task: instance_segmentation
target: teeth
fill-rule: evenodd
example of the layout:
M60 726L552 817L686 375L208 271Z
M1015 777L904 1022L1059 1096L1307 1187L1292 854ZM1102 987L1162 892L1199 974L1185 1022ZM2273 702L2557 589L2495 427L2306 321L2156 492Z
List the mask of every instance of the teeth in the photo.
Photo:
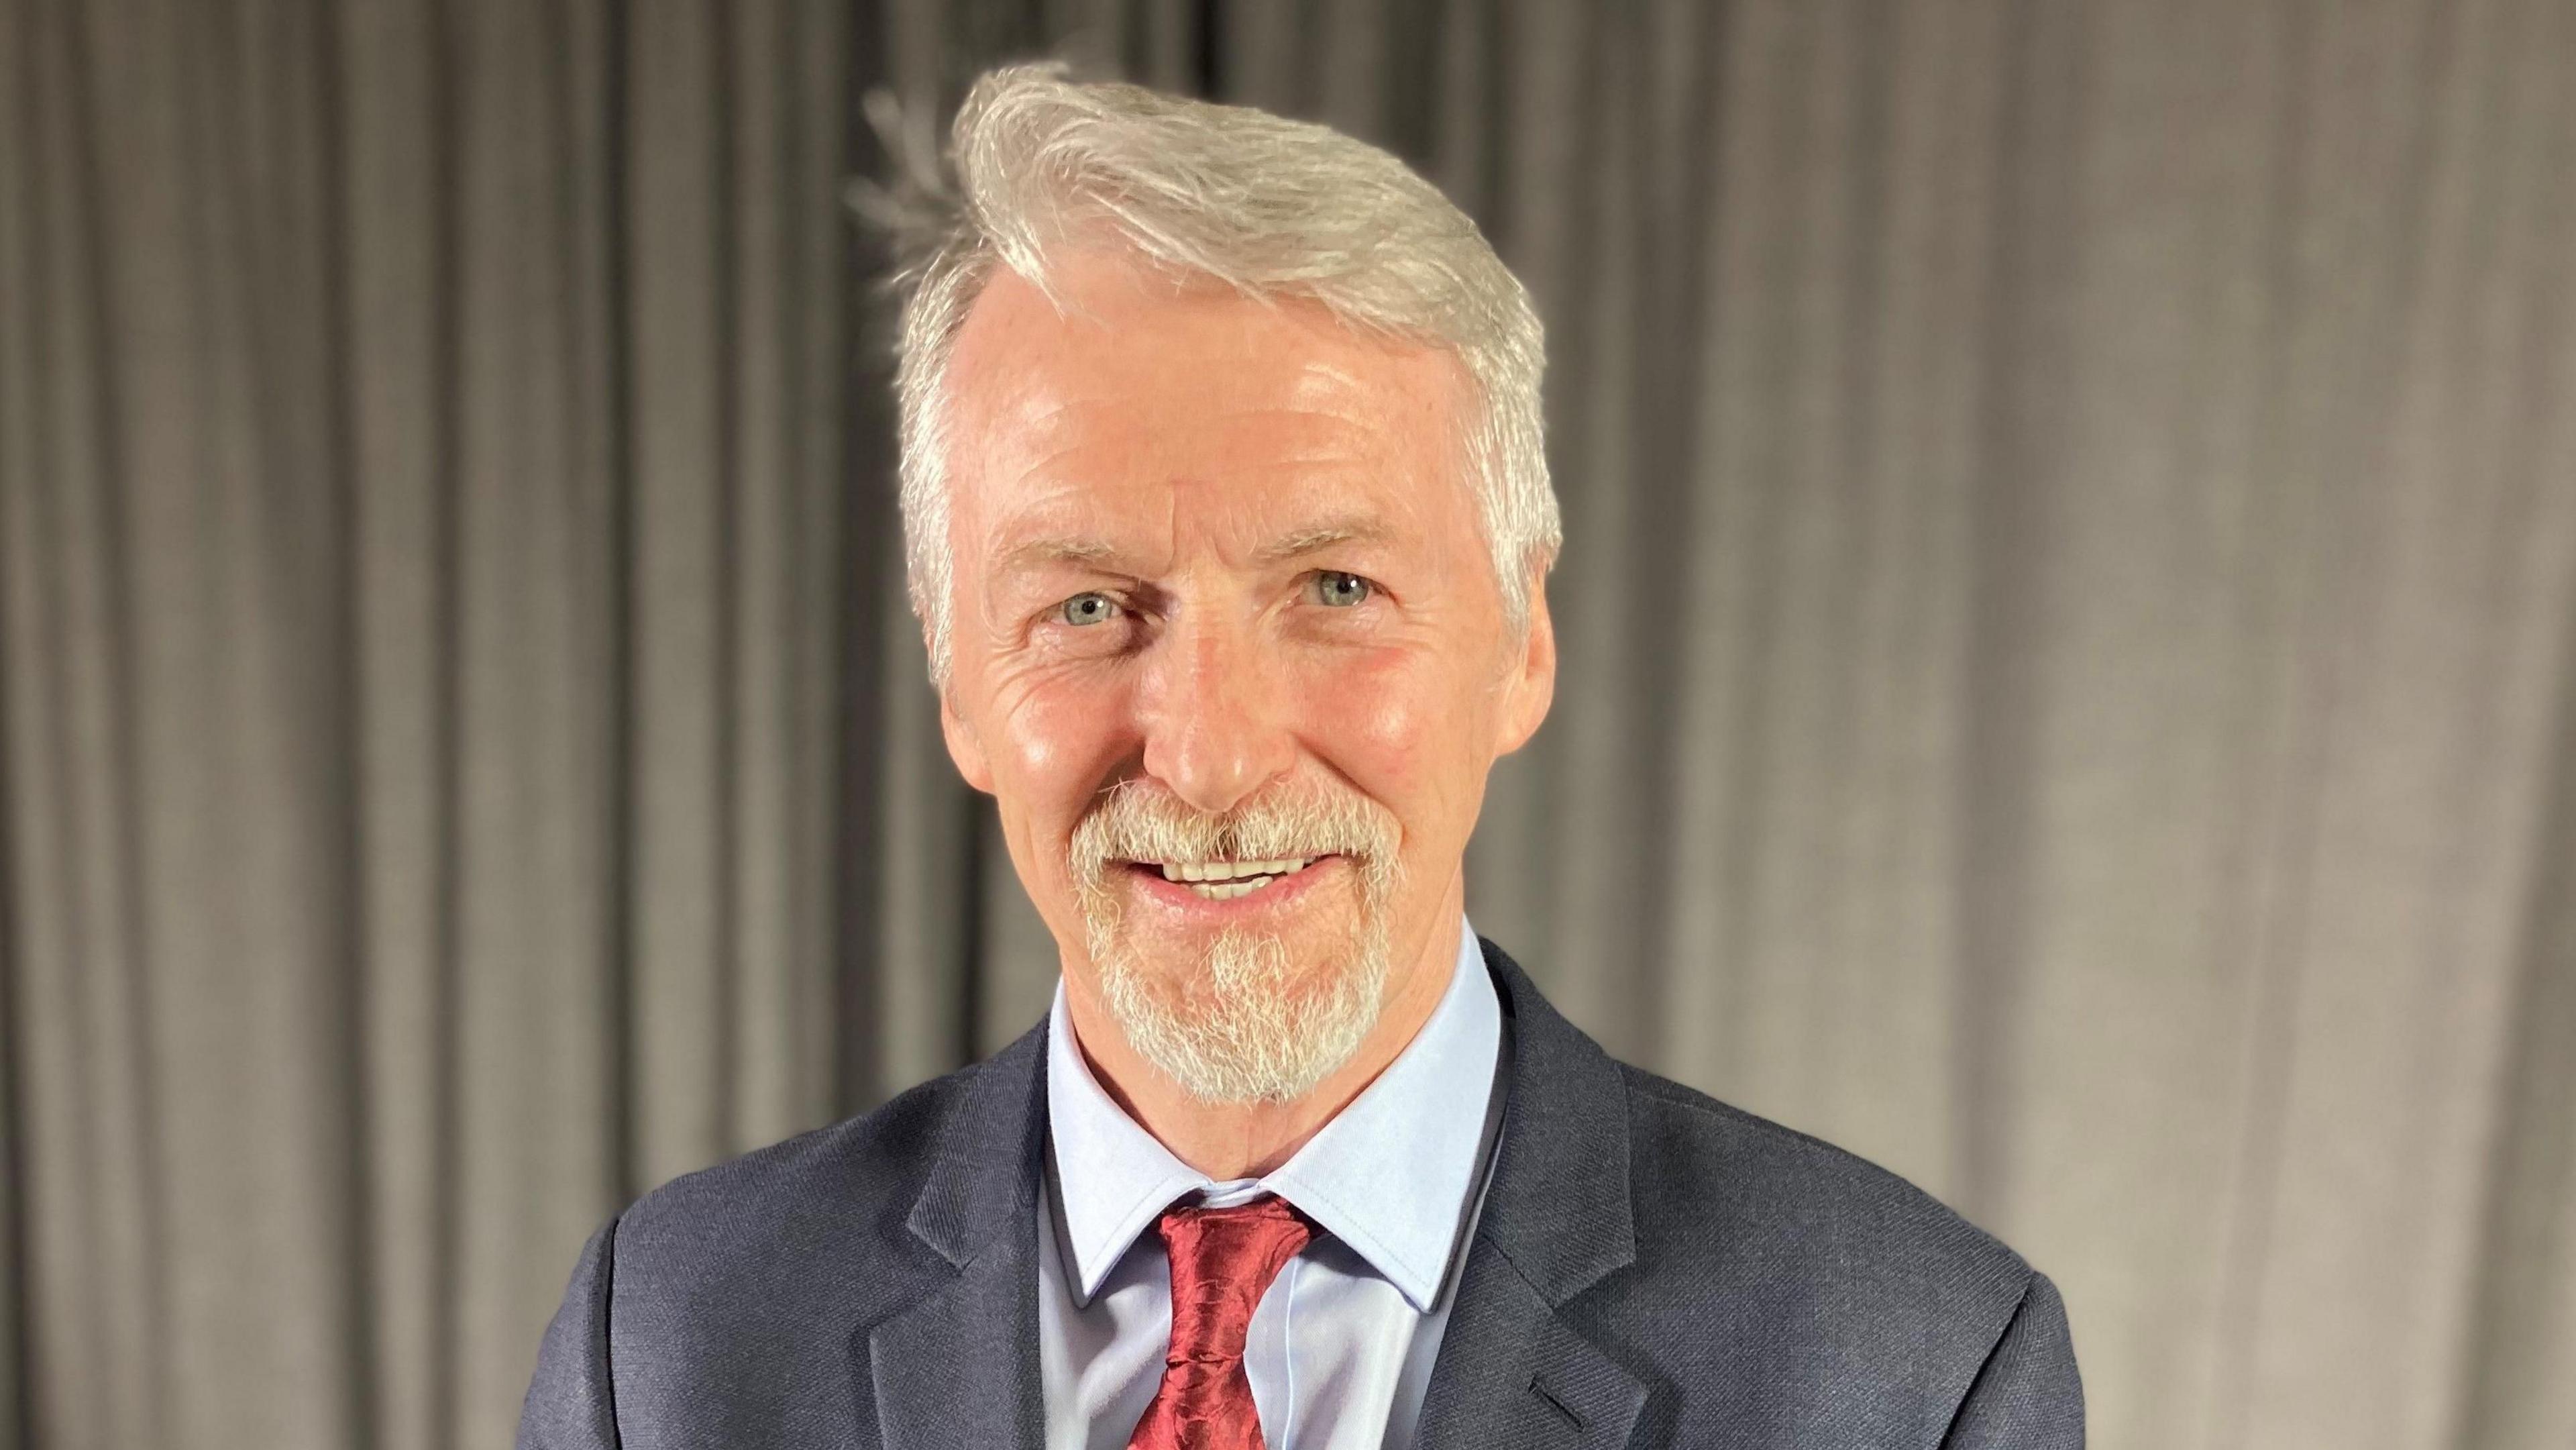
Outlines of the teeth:
M1214 900L1234 899L1269 884L1272 880L1304 869L1315 858L1285 858L1273 860L1251 861L1168 862L1158 863L1165 880L1190 884L1195 894Z

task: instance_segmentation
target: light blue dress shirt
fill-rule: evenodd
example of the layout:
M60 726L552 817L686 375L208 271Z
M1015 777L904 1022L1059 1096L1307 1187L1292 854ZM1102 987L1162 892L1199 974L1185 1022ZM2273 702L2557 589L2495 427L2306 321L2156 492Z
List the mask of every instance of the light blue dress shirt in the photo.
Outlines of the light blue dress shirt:
M1252 1318L1244 1363L1269 1450L1401 1450L1410 1445L1480 1194L1500 1105L1501 1011L1474 933L1465 923L1451 981L1436 1009L1397 1059L1286 1163L1265 1177L1218 1183L1184 1164L1124 1112L1093 1077L1075 1042L1060 982L1049 1022L1049 1212L1040 1216L1040 1352L1048 1450L1122 1450L1158 1387L1170 1329L1169 1263L1152 1225L1169 1204L1195 1194L1221 1206L1276 1192L1324 1230L1274 1281Z

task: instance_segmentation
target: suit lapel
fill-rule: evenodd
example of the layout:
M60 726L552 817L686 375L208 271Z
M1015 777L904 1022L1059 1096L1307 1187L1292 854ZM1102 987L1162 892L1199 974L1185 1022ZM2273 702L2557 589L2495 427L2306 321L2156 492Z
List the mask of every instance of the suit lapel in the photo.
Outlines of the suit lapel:
M990 1251L969 1262L951 1283L870 1332L868 1346L882 1441L887 1450L980 1450L1010 1447L1035 1450L1042 1438L1043 1412L1037 1380L1033 1255L1026 1247L1014 1252L998 1241Z
M1547 1005L1518 966L1489 942L1483 946L1506 1012L1511 1053L1504 1123L1482 1209L1424 1403L1416 1443L1423 1450L1485 1450L1490 1447L1606 1450L1625 1444L1646 1399L1646 1387L1589 1340L1564 1309L1579 1293L1635 1260L1625 1085L1616 1064Z
M1415 1443L1419 1450L1612 1450L1625 1444L1645 1399L1644 1387L1567 1323L1507 1260L1480 1245L1471 1254L1422 1410Z
M1036 1450L1043 1437L1043 1402L1039 1379L1036 1244L1039 1168L1045 1123L1043 1097L1044 1023L979 1068L959 1109L942 1127L939 1153L907 1220L909 1231L954 1267L954 1275L917 1301L868 1328L862 1348L883 1450Z

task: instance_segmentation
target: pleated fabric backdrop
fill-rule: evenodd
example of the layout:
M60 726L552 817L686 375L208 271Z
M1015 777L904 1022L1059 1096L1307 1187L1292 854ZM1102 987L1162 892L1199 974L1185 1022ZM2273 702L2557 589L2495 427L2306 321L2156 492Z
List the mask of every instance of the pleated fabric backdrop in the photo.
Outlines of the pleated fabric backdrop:
M840 184L883 165L859 98L882 85L927 119L984 63L1034 53L1326 120L1401 150L1479 217L1543 302L1568 552L1552 586L1565 656L1555 719L1496 779L1471 868L1471 913L1614 1051L1887 1162L2020 1246L2065 1287L2102 1447L2553 1447L2576 1443L2576 14L2564 0L2169 0L1568 4L474 0L0 0L0 1443L68 1450L429 1450L506 1443L537 1338L585 1232L653 1182L865 1106L1009 1039L1043 1010L1053 952L942 751L897 571L879 243L847 224Z

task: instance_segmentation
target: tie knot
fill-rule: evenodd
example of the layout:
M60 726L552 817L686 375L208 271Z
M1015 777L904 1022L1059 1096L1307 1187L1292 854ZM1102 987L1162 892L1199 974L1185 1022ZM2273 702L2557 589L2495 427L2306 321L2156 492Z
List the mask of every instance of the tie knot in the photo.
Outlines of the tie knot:
M1173 1317L1168 1364L1236 1361L1242 1357L1254 1308L1283 1267L1312 1240L1315 1227L1296 1208L1273 1194L1231 1207L1175 1207L1165 1210L1156 1227L1170 1257Z

